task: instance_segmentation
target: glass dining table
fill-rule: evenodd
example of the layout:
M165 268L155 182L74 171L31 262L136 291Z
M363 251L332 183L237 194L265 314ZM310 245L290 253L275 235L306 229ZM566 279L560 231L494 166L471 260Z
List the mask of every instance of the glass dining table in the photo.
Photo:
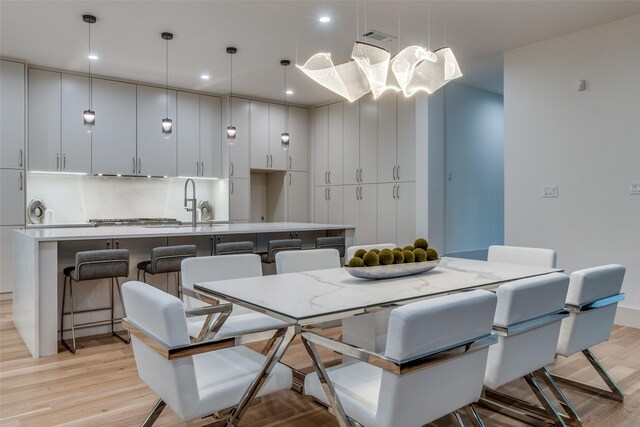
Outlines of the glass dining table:
M352 277L345 268L340 268L201 283L194 284L194 290L216 300L223 300L282 320L291 326L278 330L270 341L266 359L261 371L232 412L227 424L235 426L266 380L269 374L295 336L309 330L309 326L340 319L343 323L343 341L362 347L373 353L380 350L378 336L385 333L384 326L376 325L368 315L389 311L395 307L422 300L477 289L492 290L507 282L562 271L561 269L443 257L436 268L423 274L390 279L368 280ZM346 427L350 424L335 395L335 391L327 389L333 396L328 396L339 424ZM316 353L307 348L314 367L319 376L323 376L324 366Z

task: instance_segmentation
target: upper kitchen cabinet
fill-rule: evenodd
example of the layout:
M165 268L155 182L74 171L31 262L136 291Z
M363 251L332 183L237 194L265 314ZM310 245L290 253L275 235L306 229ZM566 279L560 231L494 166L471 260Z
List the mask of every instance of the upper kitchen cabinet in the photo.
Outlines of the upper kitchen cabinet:
M229 177L240 178L250 178L250 172L249 146L250 140L249 136L250 130L250 101L240 98L232 97L230 101L231 114L230 123L236 127L237 131L235 140L225 140L228 146L229 160L228 171ZM233 141L231 145L227 142Z
M285 122L284 107L280 105L251 100L250 103L250 117L251 169L269 170L276 170L283 171L287 169L287 161L286 153L282 150L280 137L281 133L285 131Z
M177 92L177 111L176 120L180 125L177 129L177 174L180 176L200 176L200 100L198 95L184 92Z
M295 107L288 107L288 119L290 138L290 145L288 151L288 169L295 171L308 171L308 110L303 108Z
M415 99L402 96L395 96L391 94L385 94L378 101L378 182L409 182L415 180Z
M177 171L176 156L176 135L179 131L180 124L176 117L176 92L153 87L137 85L137 175L158 176L175 176ZM173 119L173 131L166 138L162 131L161 121L166 117Z
M221 99L216 97L200 95L200 170L200 177L222 177L221 153L222 135L222 129L221 122L222 118L221 111Z
M323 186L328 185L327 177L328 169L328 105L314 109L314 186Z
M89 107L89 78L35 69L29 69L29 170L34 171L83 172L91 173L91 152L92 136L84 128L82 112Z
M283 171L287 170L287 151L283 150L281 140L281 134L286 131L289 132L286 128L285 111L284 106L276 104L269 104L269 147L270 165L269 169Z
M315 138L314 142L315 166L315 186L330 185L341 185L343 181L343 141L344 121L343 114L344 102L333 104L315 109L314 128Z
M377 153L378 139L378 128L377 124L378 116L378 106L372 95L369 94L362 97L359 104L360 136L359 142L360 146L359 151L359 155L360 159L359 164L360 169L358 173L360 183L377 183L377 167L378 157Z
M344 184L356 185L360 183L360 113L359 100L352 103L345 103L344 108L344 146L343 150L344 170Z
M25 198L24 183L25 185L24 173L22 170L12 169L0 169L0 225L25 225Z
M138 160L136 154L136 85L101 79L93 79L93 107L96 114L96 124L92 134L92 173L135 175L138 169ZM157 132L160 133L160 122L164 114L157 117ZM175 159L175 150L171 155L171 159Z
M61 159L61 93L62 81L60 73L33 69L29 69L29 161L28 166L30 171L60 171ZM80 118L83 110L79 110Z
M23 169L26 161L25 154L25 71L24 64L20 63L1 60L0 65L0 105L0 168L6 168Z

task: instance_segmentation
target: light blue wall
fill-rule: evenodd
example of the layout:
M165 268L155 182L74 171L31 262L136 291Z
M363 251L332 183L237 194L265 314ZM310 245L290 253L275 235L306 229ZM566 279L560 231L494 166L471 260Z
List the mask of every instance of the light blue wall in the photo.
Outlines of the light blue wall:
M453 83L444 88L445 185L444 200L445 209L444 222L444 249L447 254L470 251L469 255L481 253L491 244L503 244L504 238L504 129L503 96L459 84Z

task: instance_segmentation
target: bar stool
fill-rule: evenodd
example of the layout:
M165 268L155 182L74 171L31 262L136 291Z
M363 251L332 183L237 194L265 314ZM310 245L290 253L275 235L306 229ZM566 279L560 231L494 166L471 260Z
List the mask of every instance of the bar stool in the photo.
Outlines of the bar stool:
M110 324L112 335L129 344L129 339L125 339L114 331L114 322L119 319L114 319L114 278L116 282L121 303L122 305L122 295L118 278L128 276L129 270L129 251L125 249L109 249L105 250L84 251L76 253L75 265L63 269L64 278L61 317L60 335L61 343L72 353L76 352L75 327L81 328L92 327ZM77 311L77 313L110 310L111 314L110 319L106 321L90 322L76 325L73 298L73 282L79 282L87 280L102 279L110 278L111 292L110 307ZM64 339L64 314L71 314L72 323L71 328L73 345L71 348ZM70 312L65 313L64 308L65 303L67 278L69 278Z
M276 253L284 251L295 250L302 250L302 239L283 239L281 240L270 240L268 243L268 252L261 254L261 259L262 263L270 264L275 263L275 257Z
M252 241L241 241L239 242L232 242L220 243L216 244L214 251L215 255L220 255L243 254L254 254L254 245Z
M197 249L195 245L181 245L177 246L167 246L152 248L150 260L141 262L137 264L137 280L139 281L141 271L143 274L143 281L146 282L146 273L153 275L163 273L168 273L173 272L177 273L178 287L179 290L180 280L181 263L185 258L197 257ZM167 285L167 294L168 292L168 283Z
M345 256L345 238L342 236L332 236L330 237L318 237L316 240L316 249L337 249L341 258Z

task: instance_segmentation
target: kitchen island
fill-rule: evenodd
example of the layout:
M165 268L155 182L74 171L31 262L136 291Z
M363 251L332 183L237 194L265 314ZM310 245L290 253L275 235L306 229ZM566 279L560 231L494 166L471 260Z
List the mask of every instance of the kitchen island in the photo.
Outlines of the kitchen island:
M211 255L216 243L246 240L253 241L258 252L265 251L268 241L274 239L301 238L304 248L314 247L316 238L323 236L344 235L346 247L353 243L354 227L350 225L301 223L240 223L235 224L216 224L209 226L121 226L74 228L40 228L14 231L13 236L14 265L13 322L32 355L37 358L57 353L58 347L61 296L63 279L62 270L74 264L75 253L80 251L113 248L125 248L130 250L130 262L129 277L122 281L135 280L137 263L149 258L151 247L185 244L196 244L199 256ZM106 306L109 299L108 281L104 280L77 287L74 294L78 310ZM148 281L162 289L168 289L177 283L172 282L172 275L163 274L152 278L148 276ZM104 313L78 313L77 323L104 319ZM97 327L76 332L76 336L89 335L107 332L107 327Z

